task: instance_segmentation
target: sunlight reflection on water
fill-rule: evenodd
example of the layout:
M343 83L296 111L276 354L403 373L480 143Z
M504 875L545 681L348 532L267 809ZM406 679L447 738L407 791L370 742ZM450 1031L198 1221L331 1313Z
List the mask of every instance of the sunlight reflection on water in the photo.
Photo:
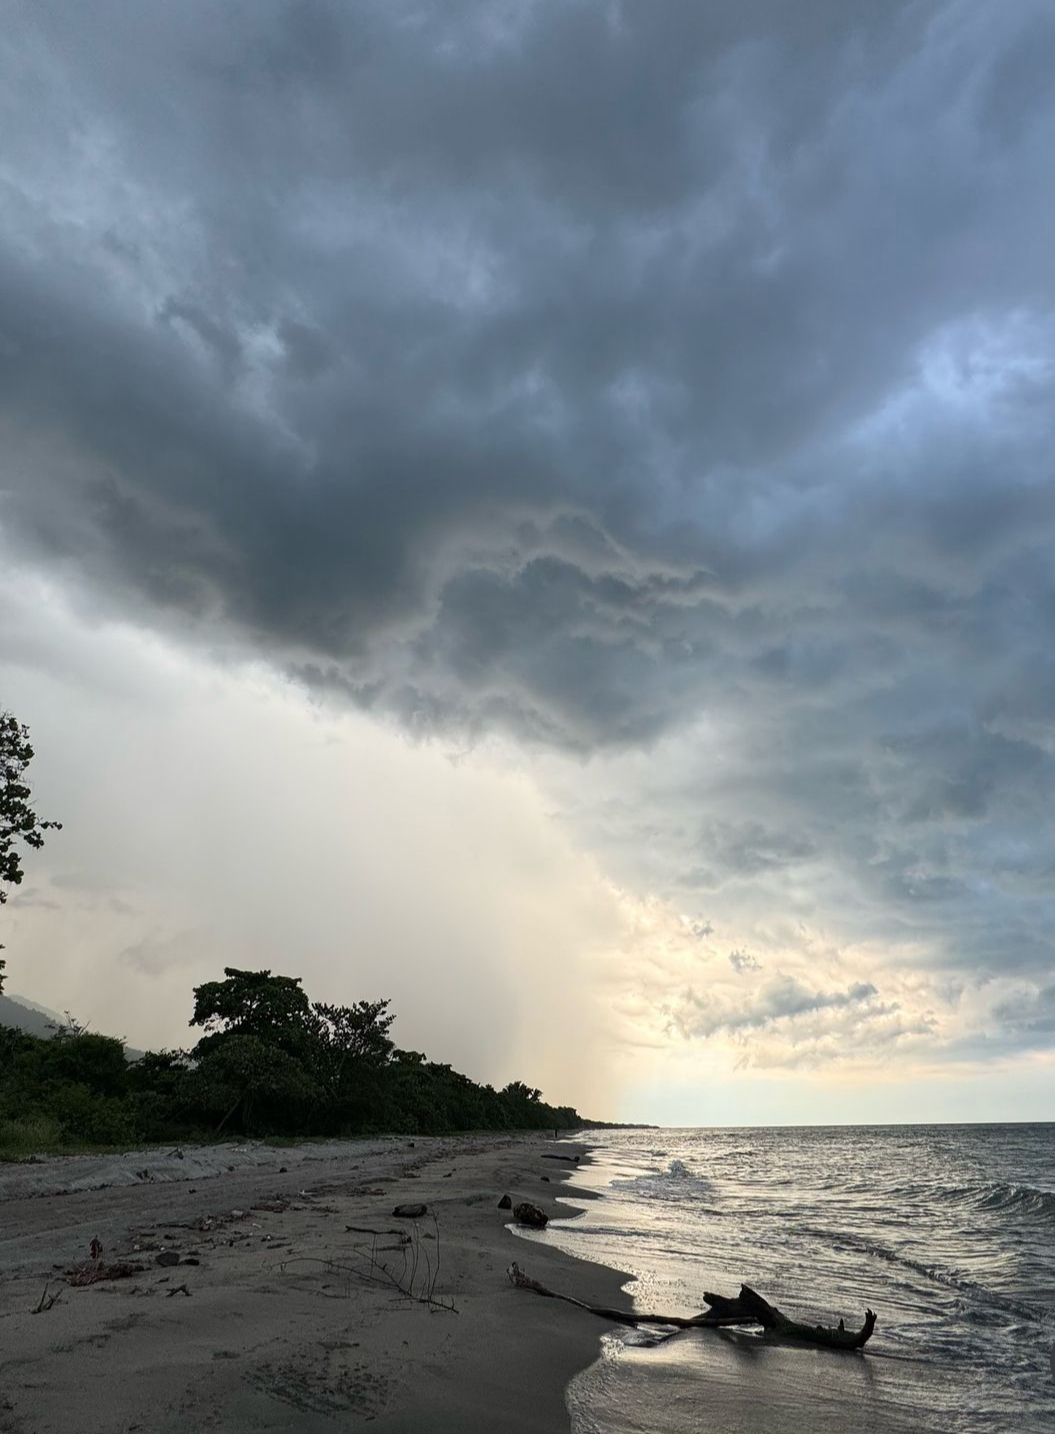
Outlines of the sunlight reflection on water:
M605 1193L577 1219L554 1222L545 1236L573 1254L630 1271L636 1307L687 1315L702 1309L705 1288L733 1294L744 1281L797 1316L856 1325L868 1304L880 1312L877 1334L863 1357L775 1347L749 1335L690 1332L659 1340L624 1331L604 1337L601 1357L568 1390L576 1434L682 1431L708 1426L764 1434L795 1430L916 1431L927 1434L1049 1431L1055 1424L1055 1387L1049 1374L1055 1295L1055 1125L631 1132L604 1132L593 1162L578 1173L576 1183Z

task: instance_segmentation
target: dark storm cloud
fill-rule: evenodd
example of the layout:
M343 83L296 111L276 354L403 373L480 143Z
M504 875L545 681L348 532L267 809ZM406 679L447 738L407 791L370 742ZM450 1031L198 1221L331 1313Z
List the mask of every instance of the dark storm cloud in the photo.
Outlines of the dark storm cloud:
M6 26L0 270L0 389L5 450L1 520L9 550L81 579L122 612L233 636L307 681L428 730L501 731L579 754L652 744L704 715L737 738L719 768L654 775L609 846L645 835L672 888L717 895L751 885L774 899L821 872L862 936L891 931L936 942L974 970L1049 968L1052 764L1055 490L1050 469L1055 358L1055 209L1043 181L1055 136L1055 100L1044 80L1055 57L1055 18L1047 4L891 3L466 3L38 4Z

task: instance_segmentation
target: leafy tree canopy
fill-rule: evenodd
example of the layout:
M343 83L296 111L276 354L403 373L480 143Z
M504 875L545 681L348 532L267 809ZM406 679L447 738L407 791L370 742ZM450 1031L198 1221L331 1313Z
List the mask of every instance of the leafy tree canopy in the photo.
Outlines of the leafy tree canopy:
M192 1051L160 1051L128 1063L120 1041L95 1035L68 1016L47 1040L0 1028L0 1152L94 1144L123 1145L142 1140L182 1141L225 1134L294 1137L481 1130L570 1129L580 1121L573 1109L545 1104L538 1089L516 1080L499 1091L421 1053L396 1049L390 1033L394 1018L387 1000L362 1000L346 1006L310 1002L298 978L227 967L223 979L196 987L192 1023L205 1031Z
M205 1054L220 1035L256 1036L265 1043L295 1053L302 1049L308 1032L311 1014L310 1003L299 978L271 974L270 970L253 971L225 968L223 981L208 982L196 988L194 1010L190 1025L203 1027L207 1033L198 1044L198 1054Z
M9 713L0 712L0 904L6 902L8 894L4 886L18 886L23 880L23 848L38 849L44 845L44 831L61 828L60 822L41 820L30 805L31 791L25 780L26 770L34 754L29 738L28 729ZM0 958L0 989L2 989L4 961Z
M361 1078L364 1070L377 1069L388 1063L395 1048L388 1034L395 1017L388 1012L389 1002L385 1000L374 1002L361 1000L352 1006L338 1006L321 1003L313 1003L311 1027L316 1076L329 1099L339 1099L351 1081Z

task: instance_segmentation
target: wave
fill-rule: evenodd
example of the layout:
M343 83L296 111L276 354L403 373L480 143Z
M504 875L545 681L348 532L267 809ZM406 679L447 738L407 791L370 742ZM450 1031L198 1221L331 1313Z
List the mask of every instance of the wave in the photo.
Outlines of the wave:
M624 1179L617 1179L612 1182L612 1188L643 1199L689 1205L697 1213L702 1213L702 1207L695 1202L698 1197L714 1196L714 1186L710 1180L697 1174L682 1161L676 1159L671 1161L666 1169L653 1171Z
M1030 1185L997 1183L983 1187L977 1194L976 1202L977 1208L998 1211L1016 1211L1034 1216L1055 1218L1055 1192L1039 1189Z
M1042 1189L1023 1183L999 1182L928 1186L917 1183L898 1183L886 1185L880 1190L870 1181L850 1181L834 1179L819 1183L825 1192L834 1190L847 1197L867 1194L904 1207L921 1202L964 1207L978 1211L1011 1212L1055 1220L1055 1191Z
M990 1183L939 1187L930 1196L944 1204L965 1205L976 1210L1003 1212L1008 1211L1046 1218L1055 1218L1055 1191L1041 1189L1024 1183L988 1182ZM919 1187L905 1187L905 1194L919 1198ZM899 1193L891 1190L890 1195Z
M930 1281L969 1301L974 1301L1033 1324L1046 1322L1047 1317L1040 1309L1003 1295L975 1281L959 1276L937 1264L929 1263L898 1252L877 1241L843 1232L839 1233L802 1226L804 1232L819 1238L832 1249L852 1251L877 1259Z

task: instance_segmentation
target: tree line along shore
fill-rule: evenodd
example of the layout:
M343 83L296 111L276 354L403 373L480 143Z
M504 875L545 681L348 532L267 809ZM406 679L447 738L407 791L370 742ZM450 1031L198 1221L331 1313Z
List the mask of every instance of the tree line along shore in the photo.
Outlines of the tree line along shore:
M370 1135L383 1133L432 1134L472 1130L569 1130L585 1124L572 1107L546 1104L539 1091L517 1080L498 1090L414 1051L399 1049L389 1035L394 1016L386 1000L342 1006L311 1001L298 977L226 968L223 979L195 987L191 1025L203 1031L193 1048L151 1052L129 1061L122 1040L89 1032L74 1021L55 1026L49 1039L0 1026L0 1158L39 1152L166 1142L191 1142L235 1136L303 1138Z

